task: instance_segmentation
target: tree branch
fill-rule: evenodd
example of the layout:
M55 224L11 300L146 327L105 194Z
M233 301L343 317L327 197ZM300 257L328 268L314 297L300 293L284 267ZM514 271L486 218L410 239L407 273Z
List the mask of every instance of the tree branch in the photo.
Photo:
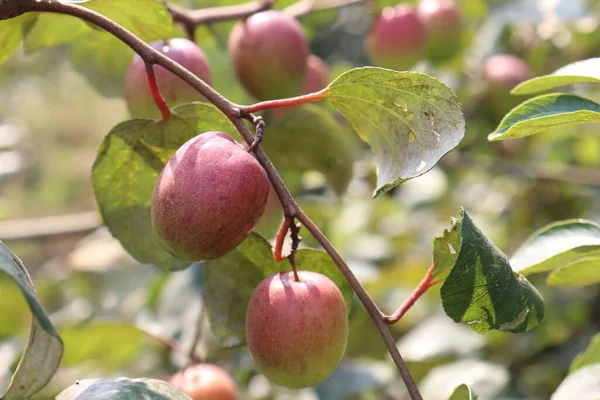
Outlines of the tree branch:
M221 111L233 124L242 136L247 144L251 146L254 141L254 135L245 124L239 107L225 98L192 73L177 63L157 51L124 28L104 16L89 9L69 3L65 3L49 0L19 0L19 7L21 12L50 12L71 15L89 22L104 29L118 38L134 50L147 63L160 65L185 81L197 90ZM422 398L396 346L380 311L330 242L313 222L300 208L286 187L278 173L261 147L257 146L254 151L255 156L266 172L281 202L285 215L299 220L312 234L334 261L349 282L376 325L404 381L413 400L421 400Z

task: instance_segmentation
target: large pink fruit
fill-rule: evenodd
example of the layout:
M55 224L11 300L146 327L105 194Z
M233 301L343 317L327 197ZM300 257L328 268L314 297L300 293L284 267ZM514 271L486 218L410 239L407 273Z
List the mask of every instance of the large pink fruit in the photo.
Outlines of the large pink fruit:
M402 3L394 7L386 7L377 17L366 38L366 49L372 60L379 66L399 70L406 70L413 66L422 56L426 45L426 34L424 26L411 4Z
M146 117L151 118L161 116L148 87L144 61L139 56L135 55L127 71L125 79L125 98L130 112L133 117ZM180 38L162 40L151 43L154 48L180 64L210 85L212 82L209 62L204 52L192 41ZM168 105L172 107L180 103L206 100L202 95L177 76L162 67L154 65L154 71L158 87Z
M196 364L176 373L169 381L173 385L183 392L193 400L238 400L238 390L234 381L227 372L215 365L209 364Z
M427 40L427 47L426 51L428 59L434 62L440 62L449 59L460 50L462 42L462 18L459 8L454 0L420 0L418 7L418 14L426 28Z
M296 20L279 11L271 10L254 14L246 20L238 23L233 29L230 36L228 47L235 72L238 78L246 90L254 97L263 100L289 97L297 95L304 81L307 58L309 54L308 45L301 26Z
M270 184L265 172L258 162L240 145L223 132L207 132L188 141L171 157L158 178L153 195L151 208L152 226L158 240L165 249L180 259L191 261L201 261L220 257L237 247L253 230L264 212L268 199Z
M258 369L270 380L280 385L292 388L314 386L328 377L336 368L344 354L348 335L348 322L346 306L341 292L330 279L319 273L304 271L298 271L300 282L295 281L293 272L282 272L271 275L261 282L255 291L249 303L246 318L246 334L248 349Z

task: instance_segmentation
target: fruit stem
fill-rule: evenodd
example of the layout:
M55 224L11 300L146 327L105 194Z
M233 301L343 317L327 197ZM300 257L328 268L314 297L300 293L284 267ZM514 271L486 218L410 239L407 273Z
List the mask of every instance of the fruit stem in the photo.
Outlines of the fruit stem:
M284 217L281 224L277 234L275 243L273 256L275 261L280 261L284 259L282 252L284 241L289 229L288 218Z
M382 316L386 324L391 325L397 323L402 317L414 304L430 287L437 283L433 281L433 272L435 268L435 262L428 269L426 274L415 290L411 294L405 301L392 315L388 316Z
M165 101L158 87L152 64L148 62L145 63L146 71L146 75L149 89L158 109L160 110L162 117L161 122L168 120L172 115L171 111Z
M303 104L320 100L330 89L327 87L320 91L290 98L270 100L265 101L246 106L241 106L240 111L241 115L251 114L260 111L268 109L288 107L297 106Z
M196 349L201 338L202 329L202 325L204 320L205 314L205 304L206 303L202 302L201 307L196 318L194 326L194 333L191 345L190 346L188 354L188 366L190 365L199 363L200 361L195 353Z

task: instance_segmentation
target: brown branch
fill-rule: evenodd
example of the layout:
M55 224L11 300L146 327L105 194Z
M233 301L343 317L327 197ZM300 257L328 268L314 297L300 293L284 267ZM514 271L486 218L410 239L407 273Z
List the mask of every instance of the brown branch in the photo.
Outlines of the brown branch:
M312 12L341 8L361 4L367 4L373 0L328 0L324 1L308 0L301 0L283 9L283 12L295 18L300 18Z
M20 12L50 12L71 15L91 23L111 33L133 49L145 62L162 66L185 81L197 90L222 112L233 124L242 136L247 144L251 145L254 141L254 135L245 124L239 106L229 101L192 73L177 63L157 51L124 28L104 16L89 9L69 3L65 3L49 0L20 0L18 8ZM258 146L254 151L255 156L266 172L281 202L285 215L299 220L311 233L335 262L354 290L376 325L404 381L413 400L421 400L422 398L397 348L380 311L330 242L301 209L293 198L262 148Z
M5 241L30 240L35 240L64 235L82 234L86 234L94 230L100 226L100 221L95 211L86 212L64 215L23 219L0 222L0 240Z
M386 324L391 325L397 323L403 316L414 304L430 287L437 283L433 281L433 273L435 269L435 262L429 268L425 276L419 284L411 294L406 300L392 315L383 317Z
M244 4L238 5L208 8L193 10L187 10L179 6L172 4L165 4L168 10L172 15L174 22L178 23L184 26L189 35L198 25L235 19L246 18L258 12L264 11L271 8L275 0L262 0L260 1L252 1Z

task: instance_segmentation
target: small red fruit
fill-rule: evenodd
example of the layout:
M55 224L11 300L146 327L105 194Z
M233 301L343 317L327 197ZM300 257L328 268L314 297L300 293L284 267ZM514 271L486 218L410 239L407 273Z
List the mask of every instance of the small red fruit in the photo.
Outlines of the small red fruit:
M208 132L188 140L168 161L158 179L154 190L151 207L152 226L159 243L168 251L180 259L196 262L220 257L237 247L254 229L265 210L271 185L264 170L252 155L225 133L219 132Z
M306 74L303 86L300 92L301 95L316 92L326 87L329 83L328 79L329 73L329 66L320 58L311 54L307 60L307 65Z
M498 54L487 59L483 68L483 75L488 83L490 90L496 92L506 93L520 83L532 77L532 71L528 64L522 59L516 56L508 54Z
M426 32L424 26L411 4L402 3L393 8L387 6L377 17L366 38L366 48L369 55L376 64L382 67L398 70L406 70L413 66L422 56L426 45Z
M228 373L216 365L208 364L196 364L178 372L170 378L169 382L183 392L193 400L238 400L238 389L234 381Z
M459 8L454 0L420 0L418 7L418 14L426 29L427 41L427 47L426 51L428 59L434 62L441 62L451 58L456 53L460 50L462 42L462 17Z
M136 54L132 60L125 77L125 98L130 112L133 117L143 117L152 118L161 116L148 87L145 64L141 57ZM183 38L175 38L173 39L156 41L150 44L155 49L182 65L208 84L212 83L210 66L206 55L194 42ZM160 66L153 66L157 84L168 106L173 107L181 103L206 100L201 94L176 75Z
M290 97L297 95L304 81L306 70L306 61L309 54L308 44L303 32L302 26L294 19L279 11L270 10L264 12L256 13L244 21L239 22L233 29L230 36L228 46L233 66L238 78L246 90L253 96L262 100Z
M291 388L314 386L328 377L336 368L344 354L348 336L348 321L346 304L340 291L332 281L322 274L306 271L298 271L300 281L295 281L293 272L280 272L269 276L258 285L249 303L246 316L246 337L249 352L259 370L274 383Z

